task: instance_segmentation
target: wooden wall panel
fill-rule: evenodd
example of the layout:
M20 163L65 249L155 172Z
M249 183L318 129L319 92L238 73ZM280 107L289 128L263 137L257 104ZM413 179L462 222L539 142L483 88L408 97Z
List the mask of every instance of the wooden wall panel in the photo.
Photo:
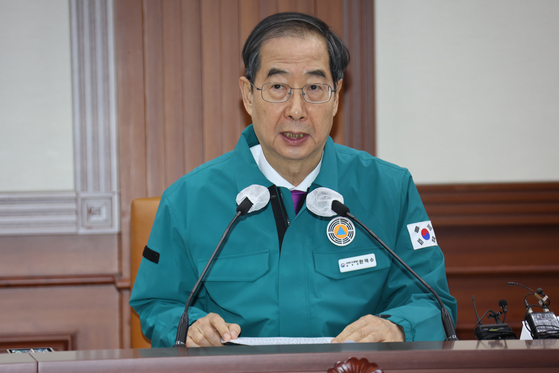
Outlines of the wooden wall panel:
M119 295L114 286L107 285L99 286L57 286L38 288L14 287L0 288L0 315L7 316L0 331L0 342L4 337L15 342L33 339L47 338L53 334L75 335L75 349L106 349L119 348ZM36 311L40 307L40 314Z
M346 18L339 16L344 14L343 0L321 0L316 2L316 11L315 16L321 19L329 25L335 31L338 36L347 42L347 36L344 32L344 19ZM337 114L334 120L331 136L336 143L350 145L346 142L345 131L346 116L345 113L345 106L346 96L349 94L348 87L345 83L347 75L345 73L343 87Z
M144 76L143 23L142 0L120 0L115 3L115 38L117 81L118 109L119 139L119 156L120 164L119 173L121 200L121 258L120 262L122 277L129 278L129 251L130 245L129 240L130 232L129 228L131 201L135 198L147 196L146 177L146 150Z
M182 176L185 172L184 161L184 139L183 94L183 86L182 73L183 69L182 58L182 23L181 0L163 1L162 6L163 32L163 53L164 121L158 125L164 128L164 152L165 160L164 171L165 175L164 184L169 185Z
M143 5L144 34L145 82L145 125L146 137L147 187L148 193L153 193L160 195L166 187L165 136L165 130L166 126L164 112L165 98L165 88L163 78L164 53L163 48L163 25L166 21L162 15L163 2L144 0ZM164 35L169 38L173 35Z
M46 235L44 236L12 236L0 237L0 250L1 254L0 267L0 283L6 278L46 278L55 276L62 277L75 277L93 275L108 275L115 276L118 272L118 235L86 235L82 236L74 235L63 236L55 235Z
M220 12L220 0L210 0L201 2L201 12L202 28L201 32L203 69L201 73L203 78L202 83L203 106L204 120L204 156L206 161L215 158L223 153L222 148L223 139L221 117L221 102L222 98L221 91L221 64L220 29L222 26L219 18Z
M75 333L41 333L37 334L18 334L12 335L0 334L0 354L2 354L8 349L23 349L36 348L39 346L47 346L52 348L56 351L68 351L75 350Z
M253 0L239 0L239 10L240 28L239 26L240 34L240 39L243 45L246 40L254 27L258 23L260 19L260 15L258 3ZM244 65L243 67L243 76L244 74Z
M220 18L222 26L220 30L221 55L223 60L220 73L222 87L221 92L222 96L221 101L222 106L221 113L221 121L223 141L223 150L229 151L233 150L242 132L249 123L245 121L244 111L244 107L240 98L239 77L244 74L244 70L240 51L241 51L244 41L240 41L239 8L238 1L230 1L221 3L220 10Z
M509 314L506 321L519 334L525 310L522 298L529 292L523 288L507 286L508 281L521 283L535 290L540 286L552 299L559 300L559 244L556 237L559 230L559 183L524 183L520 184L484 184L419 186L419 190L426 208L434 225L438 241L445 255L447 275L451 292L458 300L458 336L462 339L474 339L473 331L476 321L472 300L474 295L480 316L488 309L499 310L498 303L502 298L508 301ZM482 323L491 324L493 320L483 319Z
M182 57L183 65L182 69L183 111L183 121L184 131L183 135L184 149L184 162L185 168L185 174L204 162L203 130L204 126L203 117L203 84L201 72L202 70L202 44L200 36L201 30L201 8L199 0L183 0L181 4L182 12Z
M259 3L259 12L260 20L265 18L270 15L278 12L278 4L277 6L278 1L276 0L260 0Z
M120 347L121 327L119 300L118 235L74 235L14 236L0 237L0 250L2 257L0 264L0 346L45 346L63 349L102 349L108 346Z
M344 118L345 144L353 148L363 150L375 155L376 151L375 142L375 117L374 52L374 29L373 25L374 15L374 3L370 1L343 1L344 26L343 35L351 54L351 61L346 72L344 82Z

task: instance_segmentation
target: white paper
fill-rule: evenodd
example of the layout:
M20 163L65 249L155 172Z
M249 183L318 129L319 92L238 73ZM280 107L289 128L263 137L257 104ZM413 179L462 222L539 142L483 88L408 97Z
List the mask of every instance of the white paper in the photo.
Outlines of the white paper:
M529 331L528 332L526 321L522 321L522 325L523 325L521 332L520 340L531 340L533 339Z
M329 344L334 337L326 337L304 338L278 337L260 338L242 337L238 337L240 338L230 340L229 343L251 346L272 345L289 345L312 344Z

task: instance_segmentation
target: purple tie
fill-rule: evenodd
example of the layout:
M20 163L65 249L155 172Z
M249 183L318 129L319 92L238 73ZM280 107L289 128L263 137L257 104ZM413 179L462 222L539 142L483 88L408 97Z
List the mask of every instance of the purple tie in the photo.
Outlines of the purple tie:
M303 204L305 199L306 194L307 193L303 191L293 190L291 192L296 216L297 215Z

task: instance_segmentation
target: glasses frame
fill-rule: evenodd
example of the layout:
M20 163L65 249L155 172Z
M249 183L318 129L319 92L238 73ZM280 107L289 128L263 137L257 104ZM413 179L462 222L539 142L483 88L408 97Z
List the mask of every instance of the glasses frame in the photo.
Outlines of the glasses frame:
M332 93L336 92L338 90L332 88L329 84L323 83L310 83L305 85L301 88L296 88L292 87L285 83L275 82L264 83L261 88L256 87L252 82L250 82L253 87L261 92L261 96L264 101L272 103L280 103L287 102L290 98L294 90L301 90L301 95L304 101L313 104L319 104L326 103L330 101L332 97ZM263 88L268 85L273 85L275 84L284 85L290 88L287 96L285 100L281 101L274 101L266 100L263 95ZM329 91L329 96L327 100L318 102L314 102L307 100L306 96L303 90L309 85L320 85L327 86Z

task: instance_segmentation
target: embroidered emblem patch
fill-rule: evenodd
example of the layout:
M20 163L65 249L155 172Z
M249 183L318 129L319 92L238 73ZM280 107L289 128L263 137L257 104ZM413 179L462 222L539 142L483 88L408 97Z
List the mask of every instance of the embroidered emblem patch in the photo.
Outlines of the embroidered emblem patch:
M349 219L342 217L336 217L331 220L327 227L327 236L330 241L334 244L338 246L345 246L352 242L355 237L355 228L353 224Z
M407 226L410 236L411 241L413 245L414 250L438 245L434 230L430 221L425 221L421 222L409 224Z

